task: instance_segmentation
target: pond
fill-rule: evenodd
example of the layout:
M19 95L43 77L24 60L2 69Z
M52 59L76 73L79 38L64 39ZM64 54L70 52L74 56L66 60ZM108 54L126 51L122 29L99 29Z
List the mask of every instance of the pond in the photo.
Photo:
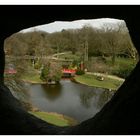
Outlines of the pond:
M77 83L73 82L69 79L62 79L58 85L48 85L34 84L30 86L29 95L30 95L29 99L32 104L32 105L36 107L42 111L51 112L55 112L69 116L75 119L79 122L81 122L90 118L94 116L97 112L101 110L101 109L104 105L112 96L114 92L115 91L110 91L106 89L91 87Z

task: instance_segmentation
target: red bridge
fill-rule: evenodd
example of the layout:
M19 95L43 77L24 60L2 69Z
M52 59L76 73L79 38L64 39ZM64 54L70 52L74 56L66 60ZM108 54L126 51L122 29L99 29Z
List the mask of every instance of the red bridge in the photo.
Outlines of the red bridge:
M76 70L70 69L63 69L62 72L65 73L72 73L70 74L74 73L75 75Z
M75 75L76 71L77 70L69 69L64 69L62 70L63 76L64 77L70 77Z

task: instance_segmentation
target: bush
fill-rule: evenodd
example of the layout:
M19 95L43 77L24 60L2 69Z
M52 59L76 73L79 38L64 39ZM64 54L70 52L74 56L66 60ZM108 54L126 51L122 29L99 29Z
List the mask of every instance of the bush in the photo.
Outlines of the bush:
M76 72L76 75L81 75L85 74L85 71L83 70L78 69Z
M44 81L47 81L48 80L47 77L49 73L49 68L46 66L44 66L41 72L40 79Z
M40 64L42 63L37 62L36 64L35 62L34 68L36 69L40 69L42 65Z
M135 66L131 64L132 65L122 66L121 66L117 69L112 71L112 74L115 75L116 75L123 78L127 78L130 74L134 68Z
M97 59L97 62L106 63L107 61L105 57L101 56L100 55Z
M109 68L105 63L97 61L91 61L93 62L88 62L87 65L87 69L92 72L106 73L108 72L108 74L110 70L110 66Z
M41 72L41 76L40 76L42 80L47 81L51 80L52 81L59 82L61 78L62 74L62 69L60 65L54 62L53 62L51 63L50 63L44 66L44 67Z

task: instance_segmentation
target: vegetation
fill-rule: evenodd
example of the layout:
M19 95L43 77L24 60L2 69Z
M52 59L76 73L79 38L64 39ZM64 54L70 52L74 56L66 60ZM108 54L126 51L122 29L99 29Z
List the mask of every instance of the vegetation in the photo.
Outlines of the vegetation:
M33 75L35 76L29 75L23 75L22 78L23 81L33 83L45 83L40 79L40 75L38 74Z
M136 61L132 60L134 59L126 58L117 58L116 61L116 65L113 67L111 67L111 74L116 75L123 78L127 78L130 74L136 65Z
M107 74L114 75L124 78L125 78L129 75L136 65L137 61L136 61L133 59L132 58L118 57L115 58L115 65L112 65L112 62L111 57L103 57L105 58L99 57L92 57L88 63L87 62L87 67L88 71L95 72L103 73Z
M129 58L117 57L116 60L115 66L111 66L110 64L110 60L109 59L107 60L108 66L109 67L110 65L110 74L118 76L123 78L127 78L130 74L136 65L137 63L137 61L133 60L135 59Z
M76 71L76 75L81 75L85 74L85 71L80 69L79 69Z
M62 69L60 65L54 62L49 63L51 62L47 63L43 68L41 72L41 76L40 76L42 80L48 82L48 81L52 81L59 82L60 78L61 80L62 73Z
M29 81L36 82L42 82L42 80L45 82L49 80L58 81L60 80L62 74L61 71L62 66L61 62L57 61L52 62L51 58L54 54L68 51L73 53L62 55L57 55L57 58L61 58L67 60L72 60L72 64L66 64L68 69L73 67L78 68L77 74L84 74L83 68L80 67L81 62L83 62L86 69L91 72L96 72L116 75L125 78L129 75L135 66L137 62L138 56L135 48L134 47L128 32L127 26L120 24L116 30L113 29L113 27L109 27L105 24L103 30L98 30L93 28L89 26L85 26L81 29L69 30L64 30L60 32L50 33L39 31L24 33L17 33L11 36L5 40L6 64L12 63L17 71L17 72L13 79L15 80L22 79ZM38 72L34 73L35 68ZM25 55L27 58L24 59ZM10 79L7 83L11 81Z
M72 126L77 124L77 121L69 117L55 113L51 113L38 111L33 112L33 111L28 112L31 113L33 115L34 115L39 118L49 123L59 126Z
M80 83L85 84L91 86L99 87L116 90L123 82L116 79L112 79L107 77L100 77L93 75L85 74L85 69L92 73L103 73L107 75L110 74L116 75L120 77L125 78L129 75L135 66L138 60L138 55L136 50L133 45L127 28L125 24L120 24L117 29L113 29L113 27L105 25L103 29L99 30L89 26L85 26L81 29L68 30L64 30L60 32L50 33L39 31L30 32L26 33L18 33L14 34L6 39L4 44L6 56L6 67L9 64L13 64L15 70L16 68L17 73L13 75L5 75L6 79L6 84L14 91L18 93L24 91L21 80L28 82L35 83L40 83L52 81L58 82L61 78L62 74L62 68L77 69L75 80ZM39 111L31 111L30 113L50 123L61 126L75 125L76 121L70 118L65 116L52 113L43 112ZM32 109L31 105L23 101L24 106L27 108L28 106ZM87 100L90 100L91 95L90 93ZM84 95L81 95L83 98L84 100ZM86 106L89 105L85 102ZM65 52L71 52L69 53L63 53ZM61 53L64 55L59 55Z
M119 80L111 79L106 77L105 76L103 81L101 81L99 80L97 76L88 74L83 75L77 76L74 78L77 82L88 85L89 86L100 87L104 88L111 89L115 90L119 88L118 87L122 84L122 81L117 81Z
M5 40L5 44L6 60L6 64L10 63L14 64L17 71L16 76L15 74L15 79L26 79L34 81L34 80L38 82L51 80L55 81L59 81L62 75L61 70L61 66L62 66L61 62L57 61L52 62L51 58L54 54L67 51L72 52L71 54L61 55L62 56L57 55L57 58L61 58L67 60L72 60L72 63L67 66L69 68L77 67L78 69L77 74L81 74L85 73L82 71L85 67L89 72L97 72L116 75L125 78L127 77L135 66L137 62L138 56L136 50L133 45L127 28L125 24L120 24L117 29L113 29L113 27L105 25L103 29L99 30L89 26L85 26L81 29L68 30L64 30L60 32L50 33L39 31L30 32L26 33L17 33L11 36ZM32 76L31 72L35 69L40 72L40 79L37 73ZM80 65L82 61L84 64L84 68L81 70ZM27 58L24 59L25 55Z

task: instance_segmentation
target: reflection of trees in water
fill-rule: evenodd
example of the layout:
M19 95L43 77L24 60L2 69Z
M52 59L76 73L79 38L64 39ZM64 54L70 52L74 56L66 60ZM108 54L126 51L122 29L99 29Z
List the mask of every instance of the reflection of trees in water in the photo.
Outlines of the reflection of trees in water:
M81 102L86 108L90 108L92 104L93 105L97 108L100 109L106 104L104 103L108 102L110 100L113 94L113 91L110 91L106 89L99 89L101 90L94 88L96 89L93 89L89 91L88 90L85 92L81 92L80 95Z
M89 108L91 105L91 103L93 96L96 96L96 93L92 92L93 91L85 92L86 91L80 93L80 95L81 103L87 108Z
M45 92L45 96L46 95L48 99L53 100L58 99L56 98L60 97L61 93L62 86L60 85L62 84L50 85L43 84L42 87Z
M110 91L107 89L105 89L103 93L100 94L98 99L97 103L96 107L97 105L97 108L101 109L105 104L106 103L110 100L113 95L113 93L116 91Z

